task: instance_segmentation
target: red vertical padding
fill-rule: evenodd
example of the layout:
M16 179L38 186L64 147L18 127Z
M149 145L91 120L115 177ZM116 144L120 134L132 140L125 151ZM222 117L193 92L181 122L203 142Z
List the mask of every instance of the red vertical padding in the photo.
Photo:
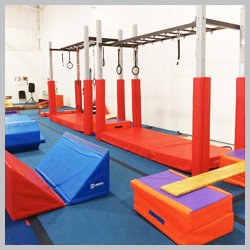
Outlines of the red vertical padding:
M141 100L140 83L140 79L132 79L132 103L133 121L133 128L141 128Z
M101 79L97 80L96 81L96 138L97 140L101 140L101 134L105 129L105 80Z
M194 78L193 83L193 120L192 143L192 176L200 174L209 171L209 161L210 139L210 108L211 78L203 77L199 78Z
M76 108L76 112L82 112L82 95L81 86L81 82L80 80L76 80L75 83L75 98Z
M118 79L117 82L117 117L118 119L122 119L125 120L125 98L124 83L124 79Z
M49 112L50 120L52 119L52 115L55 115L57 113L56 106L56 102L55 85L55 81L48 81L48 86L49 102Z
M236 108L235 127L235 150L240 149L240 148L245 149L245 77L239 77L238 79L237 77L236 88Z
M92 80L84 80L84 134L87 135L91 135L93 132L93 93L92 84Z

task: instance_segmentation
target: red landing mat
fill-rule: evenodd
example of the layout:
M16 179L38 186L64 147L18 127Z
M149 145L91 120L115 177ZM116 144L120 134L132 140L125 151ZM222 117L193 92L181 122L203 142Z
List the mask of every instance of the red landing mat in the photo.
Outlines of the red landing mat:
M40 176L36 172L7 151L5 151L5 206L8 213L12 220L16 220L25 218L48 211L62 207L66 205L60 198Z
M83 132L84 130L84 114L82 113L76 113L72 114L61 114L53 115L52 117L52 121L53 121L67 127L77 131ZM106 125L105 129L108 130L118 128L130 128L131 126L131 122L129 121L117 119L108 119L110 120L106 120ZM95 132L96 124L95 125L96 120L96 116L94 114L93 116L93 132Z
M121 148L144 157L149 159L174 168L187 172L191 172L192 166L192 141L180 137L142 128L128 128L130 129L112 130L106 131L102 133L101 138L104 141ZM230 152L232 150L228 149L214 146L210 145L210 168L219 167L219 159L220 155Z

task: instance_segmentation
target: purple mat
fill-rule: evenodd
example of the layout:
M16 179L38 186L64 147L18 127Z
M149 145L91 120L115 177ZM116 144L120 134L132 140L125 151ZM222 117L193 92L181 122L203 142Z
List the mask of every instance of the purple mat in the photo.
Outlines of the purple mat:
M193 212L205 207L218 201L223 199L228 196L228 195L206 187L189 193L178 197L173 196L161 190L160 187L180 180L185 179L184 178L169 171L165 171L160 173L140 178L137 180L144 184L167 197L168 197L177 202L191 209Z
M107 119L105 123L114 123L118 122L125 121L124 119L108 119L108 121Z
M245 150L243 149L239 149L234 151L233 151L226 154L228 156L229 156L240 159L245 160Z

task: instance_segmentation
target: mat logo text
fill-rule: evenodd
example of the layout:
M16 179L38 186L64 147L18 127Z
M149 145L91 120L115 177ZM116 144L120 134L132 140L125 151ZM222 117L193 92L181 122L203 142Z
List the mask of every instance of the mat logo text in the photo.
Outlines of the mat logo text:
M92 183L90 186L91 189L95 189L93 188L100 186L104 184L104 182L100 182L98 183Z

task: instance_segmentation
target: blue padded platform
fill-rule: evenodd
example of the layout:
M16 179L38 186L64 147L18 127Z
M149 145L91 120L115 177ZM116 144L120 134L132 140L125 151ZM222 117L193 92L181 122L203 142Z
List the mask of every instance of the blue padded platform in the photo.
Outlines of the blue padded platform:
M78 203L87 200L107 194L109 191L109 152L108 150L66 132L46 154L42 160L35 169L50 186L61 198L67 205Z
M5 116L5 149L10 152L15 152L27 150L31 150L38 149L40 143L46 142L44 138L40 132L40 130L36 121L30 120L30 118L26 115L22 115L10 114Z

